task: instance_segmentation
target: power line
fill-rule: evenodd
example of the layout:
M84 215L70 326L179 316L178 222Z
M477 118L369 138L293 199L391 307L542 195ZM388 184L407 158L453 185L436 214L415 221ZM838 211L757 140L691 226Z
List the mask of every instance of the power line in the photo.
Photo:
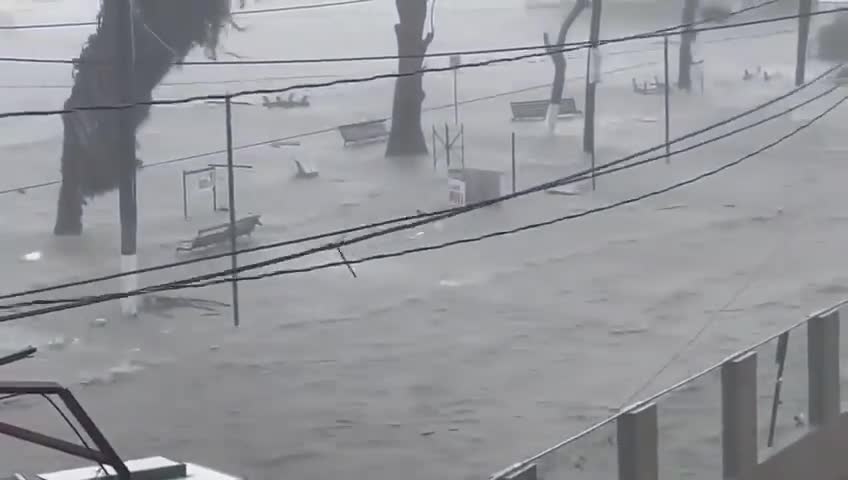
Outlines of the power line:
M779 250L777 244L772 250L756 268L744 285L736 290L726 302L709 316L686 342L665 361L661 364L659 368L651 375L620 405L619 411L630 404L644 392L649 387L694 344L698 341L701 337L715 322L718 318L718 313L730 307L744 293L753 285L755 280L754 273L759 273L764 267L770 263Z
M320 129L237 146L234 151L245 150L281 142L291 141L334 132L339 128L334 126ZM174 164L227 153L227 149L219 149L146 164L142 166L142 171L156 167ZM551 83L546 83L469 99L460 101L458 105L466 105L527 92L543 88L550 87ZM61 180L55 180L0 190L0 196L15 193L23 193L27 191L61 184ZM636 64L605 70L603 74L613 74L654 64L658 62L642 62ZM424 108L422 112L430 112L453 108L454 104L450 103L431 107ZM372 118L372 121L389 121L391 117ZM580 75L567 80L583 79L584 75Z
M398 217L383 221L324 233L287 241L278 242L242 249L235 253L242 254L283 247L357 232L415 220L436 218L436 221L487 206L581 180L601 170L616 166L665 147L664 143L627 156L621 159L597 166L595 170L585 169L574 174L483 202L463 207L456 207L421 214ZM4 300L115 279L131 274L137 275L230 256L232 253L222 253L187 260L79 281L0 296L0 300ZM826 77L830 73L842 65L837 65L809 81L783 94L728 118L698 130L688 133L670 141L670 145L676 144L728 124L759 111L795 94ZM748 126L730 132L685 150L687 151L747 130L799 108L835 90L835 86L825 92L796 106ZM663 157L659 156L650 159L627 165L628 169ZM365 240L350 241L332 248L344 246ZM401 229L408 229L431 221L431 219ZM15 308L29 304L16 304L0 308ZM380 235L392 233L384 231Z
M187 61L174 62L173 64L183 66L264 65L320 64L331 63L341 63L448 57L456 55L465 56L473 56L534 51L542 51L538 54L526 58L549 55L548 48L562 49L563 53L593 47L589 41L581 42L568 42L550 46L539 44L525 46L463 50L427 53L411 55L367 55L343 57L330 57L291 59L231 60ZM700 21L678 25L648 32L600 40L599 46L616 43L670 36L677 36L687 33L695 33L757 25L848 10L847 6L807 13L781 16L735 23L698 28L689 28L706 22ZM50 64L109 63L104 61L83 62L78 59L61 59L22 57L0 57L0 62L21 63ZM773 3L778 0L769 0L763 3L732 13L731 16ZM426 68L412 73L419 73L431 71ZM461 64L450 69L468 68Z
M373 0L346 0L340 1L282 7L236 11L231 13L232 16L237 16L258 14L275 13L290 11L306 10L331 7L341 6L371 2ZM94 26L99 24L95 21L85 21L83 22L69 22L42 24L14 25L4 25L0 26L0 31L5 30L23 30L67 28Z
M455 216L464 212L454 212L436 216L431 213L428 219L364 235L348 240L333 242L323 246L221 272L203 275L123 293L115 293L75 299L41 300L4 306L0 309L9 309L40 305L60 305L0 317L0 322L95 304L117 299L157 292L191 288L199 288L236 281L231 278L215 279L219 277L261 268L348 245ZM667 192L715 174L756 155L774 146L809 126L811 122L796 131L761 149L738 160L695 178L651 193L587 211L529 225L429 246L410 249L340 262L332 262L304 268L282 270L251 276L242 276L237 281L249 281L290 274L308 272L345 265L353 265L375 260L385 259L440 249L461 244L471 243L530 230L608 210ZM674 152L673 156L684 153L755 127L796 110L833 92L839 87L835 86L825 92L783 111L777 113L746 126ZM617 162L611 162L603 166L604 170L595 176L601 176L666 158L666 154L606 170L608 166ZM587 174L572 179L569 183L589 179ZM846 97L830 108L827 113L843 102ZM476 204L465 208L483 208Z
M502 63L508 63L526 59L550 55L550 51L546 51L511 57L499 58L452 66L423 68L415 71L389 74L380 74L364 77L356 77L325 82L297 85L286 87L267 89L244 90L239 92L188 97L177 99L166 99L108 105L85 106L68 109L33 111L24 111L0 113L0 119L4 118L42 116L69 114L81 111L108 111L129 109L136 106L173 105L212 100L226 100L248 95L277 94L295 90L330 87L335 85L365 83L378 80L409 77L424 73L446 72L466 68L484 67ZM848 6L834 9L747 22L688 30L687 33L733 28L786 20L829 13L848 11ZM639 38L650 38L681 34L681 32L668 32L668 33L623 37L600 41L600 45L624 42ZM585 45L569 49L559 49L562 53L590 47L589 42L584 42Z
M257 77L251 77L239 79L211 80L199 80L185 81L165 82L161 83L156 87L171 87L186 86L209 85L234 84L269 81L290 80L297 80L321 78L340 78L343 76L337 75L317 75L289 75ZM36 84L32 85L16 84L0 84L0 89L68 89L73 88L73 84Z
M373 61L385 61L389 60L446 57L457 55L469 56L486 54L509 53L532 50L547 49L551 46L538 44L531 46L513 47L428 53L413 55L388 55L298 59L244 60L224 61L220 60L206 61L181 61L173 64L183 66L242 65L263 65L333 63ZM632 35L624 38L635 40L658 34L663 35L678 29L688 29L694 26L710 22L713 20L703 20L671 26L645 33ZM0 57L0 62L43 63L74 64L83 63L76 59L45 59L18 57ZM773 4L780 0L766 0L757 4L727 13L728 18ZM242 12L238 14L263 13L274 11L290 10L298 7L282 7L276 8ZM552 47L590 46L589 42L575 42L552 46ZM354 0L346 2L338 2L326 5L334 6L341 4L358 3L371 0Z
M342 75L316 74L314 75L295 75L252 77L237 79L215 80L203 80L162 82L156 87L167 87L247 83L267 81L311 79L320 78L342 78ZM728 37L704 41L709 44L768 37L794 33L794 30L786 30ZM73 84L0 84L0 89L71 89ZM648 48L608 52L606 56L617 56L660 51L663 47L653 47Z

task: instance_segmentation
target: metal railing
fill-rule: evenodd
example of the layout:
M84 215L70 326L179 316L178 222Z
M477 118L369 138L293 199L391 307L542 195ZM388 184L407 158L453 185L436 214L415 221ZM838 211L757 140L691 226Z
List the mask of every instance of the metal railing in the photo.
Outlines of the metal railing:
M618 413L552 446L491 475L489 480L534 480L538 478L616 478L623 480L655 480L659 478L762 478L783 471L776 463L789 464L803 472L807 460L811 469L824 470L828 479L844 478L848 473L848 459L820 447L826 435L809 436L823 432L829 435L826 441L832 442L834 438L848 438L848 420L841 424L839 312L848 299L807 316L808 317L647 398L621 409ZM757 361L774 344L775 358L764 359ZM790 450L782 457L767 465L772 457ZM710 414L717 417L709 421L696 417ZM673 415L662 415L667 408ZM806 375L806 382L797 381Z

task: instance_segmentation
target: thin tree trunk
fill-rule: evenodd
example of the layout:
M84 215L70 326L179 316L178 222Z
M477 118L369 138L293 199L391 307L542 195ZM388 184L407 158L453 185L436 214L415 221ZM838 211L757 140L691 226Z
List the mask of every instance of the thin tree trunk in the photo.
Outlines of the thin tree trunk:
M568 31L579 16L588 4L588 0L578 0L568 14L561 25L557 36L556 43L551 44L550 39L547 33L543 33L543 38L546 49L552 61L554 69L554 76L550 98L550 104L548 109L547 122L550 130L552 130L559 112L559 107L563 98L565 86L566 70L567 64L564 51L565 47L562 46L566 41Z
M399 57L398 72L402 75L396 81L393 104L391 129L385 156L403 156L426 155L428 151L421 123L422 104L425 97L423 86L423 73L411 74L422 69L424 55L433 39L434 33L432 31L422 38L427 15L427 0L395 0L400 20L395 26Z
M691 69L693 60L692 55L692 45L696 37L696 32L693 32L691 24L695 22L695 18L698 5L698 0L685 0L682 12L682 24L687 25L683 29L680 42L679 63L678 88L691 92L692 82Z

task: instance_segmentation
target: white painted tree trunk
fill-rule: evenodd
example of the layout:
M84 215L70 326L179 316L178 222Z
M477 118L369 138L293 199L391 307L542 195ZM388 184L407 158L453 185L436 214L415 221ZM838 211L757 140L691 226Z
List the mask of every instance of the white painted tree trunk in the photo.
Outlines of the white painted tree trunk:
M549 104L546 117L546 122L549 135L550 134L554 134L556 130L556 126L559 110L559 105L555 104Z

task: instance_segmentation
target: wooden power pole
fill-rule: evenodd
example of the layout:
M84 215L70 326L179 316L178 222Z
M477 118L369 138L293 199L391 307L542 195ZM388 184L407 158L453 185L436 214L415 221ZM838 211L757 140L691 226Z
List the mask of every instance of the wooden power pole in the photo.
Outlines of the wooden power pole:
M591 15L590 32L590 42L592 46L591 50L587 52L587 79L585 101L585 107L586 111L584 122L583 148L585 153L591 154L594 159L595 145L595 117L596 87L598 79L591 75L591 71L594 67L591 64L593 56L600 58L592 53L597 53L600 34L600 27L602 8L602 0L591 0L592 11Z
M132 119L132 108L117 111L117 160L120 164L119 198L121 233L121 273L127 273L138 269L137 254L136 148L135 130ZM115 72L116 86L120 103L129 104L135 102L134 87L134 73L135 59L133 17L133 0L106 0L117 1L118 7L113 10L118 17L113 24L117 26L115 43L116 47ZM127 316L137 316L137 303L135 295L121 300L122 313ZM138 278L136 273L122 277L122 293L138 290Z

